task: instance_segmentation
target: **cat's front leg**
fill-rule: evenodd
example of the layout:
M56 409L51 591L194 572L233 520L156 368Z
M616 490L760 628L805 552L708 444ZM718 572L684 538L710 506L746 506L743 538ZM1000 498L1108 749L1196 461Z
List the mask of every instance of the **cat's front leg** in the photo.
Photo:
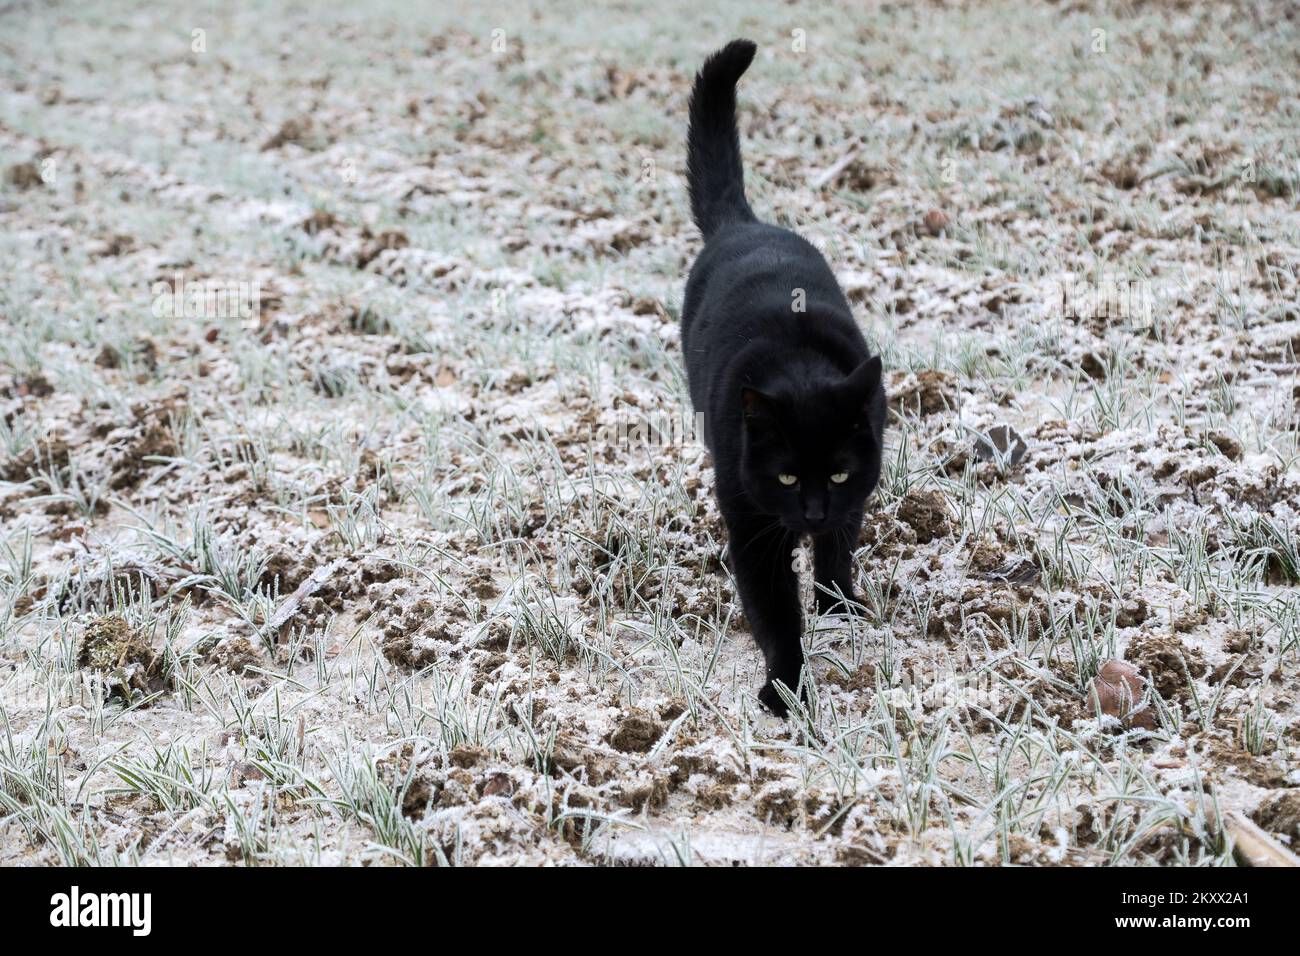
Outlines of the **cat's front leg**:
M797 538L773 518L728 517L731 565L753 636L764 654L767 680L759 694L760 701L780 717L788 711L774 685L775 680L784 683L791 692L797 693L804 661L802 645L802 616L798 593L798 580L793 565Z
M844 528L832 529L814 537L814 574L816 607L818 614L851 611L855 598L853 589L852 556L861 529L861 515Z

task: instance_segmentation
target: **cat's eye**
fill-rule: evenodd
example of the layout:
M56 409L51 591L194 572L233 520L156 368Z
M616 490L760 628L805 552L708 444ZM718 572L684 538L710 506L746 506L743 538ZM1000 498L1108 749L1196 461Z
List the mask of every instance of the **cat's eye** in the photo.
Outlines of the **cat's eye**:
M841 472L830 475L831 482L838 484L842 484L847 481L848 477L849 477L847 472Z
M796 475L782 473L777 476L781 484L787 486L792 486L797 483L798 480Z

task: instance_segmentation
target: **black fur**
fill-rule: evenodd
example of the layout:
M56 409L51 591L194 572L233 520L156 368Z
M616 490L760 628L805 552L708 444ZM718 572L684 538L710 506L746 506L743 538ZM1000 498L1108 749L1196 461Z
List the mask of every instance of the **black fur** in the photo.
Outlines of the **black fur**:
M813 537L818 610L825 611L837 603L836 592L852 602L851 557L859 535L865 502L879 479L885 408L879 356L873 358L829 267L815 248L793 232L757 221L746 200L735 115L735 84L754 58L755 44L737 39L708 58L696 78L691 98L687 164L692 214L706 241L687 282L682 319L682 342L693 405L703 416L705 441L713 456L718 502L728 529L731 564L752 632L765 657L768 679L758 696L778 715L787 712L773 682L798 690L803 666L802 617L792 553L802 535ZM798 476L793 487L781 483L780 474ZM837 474L849 475L842 484L830 480Z

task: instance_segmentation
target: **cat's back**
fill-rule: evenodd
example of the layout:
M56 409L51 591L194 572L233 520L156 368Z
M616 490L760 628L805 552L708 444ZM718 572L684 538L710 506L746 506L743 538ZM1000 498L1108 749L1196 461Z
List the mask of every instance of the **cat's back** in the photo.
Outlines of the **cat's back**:
M752 221L739 223L720 231L708 242L697 258L688 280L688 290L694 285L715 284L722 288L738 281L750 281L770 276L782 279L798 279L835 282L830 268L819 251L799 234L789 229L761 222Z
M712 237L694 263L687 282L682 314L683 345L690 351L692 344L705 348L712 339L758 333L760 317L776 310L798 314L799 307L815 302L843 311L845 318L851 323L850 312L828 263L813 245L792 230L760 222L745 222L722 230Z

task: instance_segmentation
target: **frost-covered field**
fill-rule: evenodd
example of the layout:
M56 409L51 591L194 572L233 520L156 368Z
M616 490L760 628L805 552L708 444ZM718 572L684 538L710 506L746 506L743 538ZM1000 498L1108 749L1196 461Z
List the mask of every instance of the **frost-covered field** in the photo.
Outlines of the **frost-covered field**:
M1300 840L1300 473L1300 307L1300 17L1289 3L827 5L656 3L651 15L586 3L249 4L7 3L0 23L0 863L619 863L1230 864L1233 832L1252 820L1284 845ZM761 665L726 573L708 458L691 434L676 327L685 270L700 241L687 219L681 150L689 79L705 54L739 34L761 45L739 97L751 203L825 249L890 372L889 464L857 553L860 616L810 619L811 707L787 724L757 710ZM1128 661L1135 701L1088 689Z

